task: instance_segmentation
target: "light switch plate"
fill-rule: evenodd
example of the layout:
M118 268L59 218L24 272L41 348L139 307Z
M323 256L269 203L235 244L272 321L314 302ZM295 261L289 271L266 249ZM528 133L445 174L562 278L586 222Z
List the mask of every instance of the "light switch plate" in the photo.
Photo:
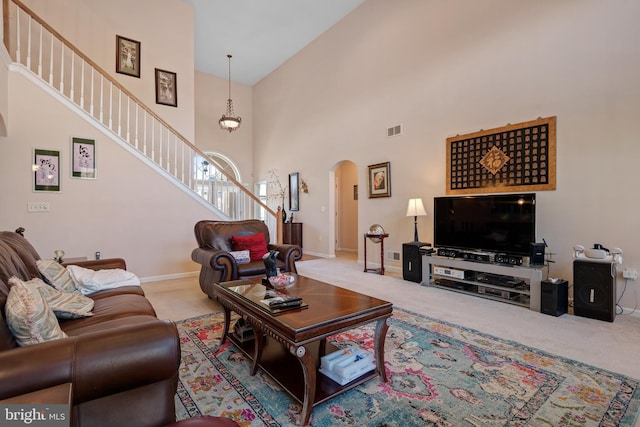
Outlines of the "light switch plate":
M28 212L49 212L50 208L49 203L47 202L28 202Z

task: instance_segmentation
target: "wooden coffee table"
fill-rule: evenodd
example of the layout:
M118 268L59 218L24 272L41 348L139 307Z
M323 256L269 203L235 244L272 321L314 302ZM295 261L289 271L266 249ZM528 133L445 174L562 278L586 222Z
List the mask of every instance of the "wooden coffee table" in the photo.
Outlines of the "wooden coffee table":
M223 306L225 316L222 343L227 337L252 360L251 376L255 374L259 366L296 400L302 404L301 425L307 425L313 407L331 398L379 375L385 383L387 379L384 363L384 344L393 308L390 302L382 300L298 275L297 284L282 292L302 297L307 307L274 314L261 302L270 286L263 285L259 280L240 280L215 284L213 293L217 301ZM336 349L325 341L328 336L376 321L374 350L377 368L344 385L339 384L318 372L320 357ZM243 343L233 334L229 332L232 311L237 313L252 325L256 339Z

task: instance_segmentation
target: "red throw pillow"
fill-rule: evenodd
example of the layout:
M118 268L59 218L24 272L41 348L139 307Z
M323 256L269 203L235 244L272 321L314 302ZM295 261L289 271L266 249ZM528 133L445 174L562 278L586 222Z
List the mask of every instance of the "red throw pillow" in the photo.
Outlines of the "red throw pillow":
M232 236L232 242L234 251L246 250L250 250L250 257L251 261L261 260L263 255L268 252L267 246L263 232L245 236Z

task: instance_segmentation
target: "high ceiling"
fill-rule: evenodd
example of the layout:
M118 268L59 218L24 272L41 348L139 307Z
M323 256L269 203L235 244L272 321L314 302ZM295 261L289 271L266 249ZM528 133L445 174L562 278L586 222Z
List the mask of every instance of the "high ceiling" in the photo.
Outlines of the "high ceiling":
M225 78L228 77L227 53L233 55L231 62L231 80L252 86L283 63L361 4L363 0L181 0L194 6L195 12L195 70Z

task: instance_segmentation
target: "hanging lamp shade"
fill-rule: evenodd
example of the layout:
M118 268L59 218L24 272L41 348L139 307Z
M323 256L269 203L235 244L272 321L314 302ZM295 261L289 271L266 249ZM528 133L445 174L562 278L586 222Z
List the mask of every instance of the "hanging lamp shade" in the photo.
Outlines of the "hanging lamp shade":
M222 129L231 132L235 130L240 126L241 122L241 118L235 115L233 104L231 97L231 88L230 67L230 63L232 55L228 54L228 66L229 70L228 77L228 97L227 102L226 111L219 120L219 124Z

